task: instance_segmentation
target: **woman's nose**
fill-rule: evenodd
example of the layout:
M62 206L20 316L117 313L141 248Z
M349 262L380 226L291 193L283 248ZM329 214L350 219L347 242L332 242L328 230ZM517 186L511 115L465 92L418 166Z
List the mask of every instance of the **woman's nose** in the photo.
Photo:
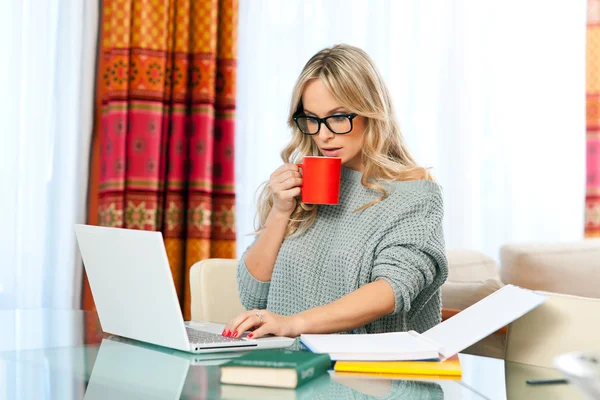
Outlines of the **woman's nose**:
M319 139L323 141L326 141L334 137L335 135L327 126L327 125L323 123L318 134Z

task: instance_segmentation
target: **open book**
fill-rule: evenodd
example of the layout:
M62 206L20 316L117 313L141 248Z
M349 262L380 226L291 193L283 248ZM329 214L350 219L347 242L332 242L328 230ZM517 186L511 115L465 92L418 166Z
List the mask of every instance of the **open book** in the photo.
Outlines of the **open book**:
M422 334L413 331L376 334L301 334L301 343L311 351L317 353L328 353L333 361L397 361L420 360L443 360L454 355L532 310L544 302L544 295L512 285L507 285L500 289L451 318L435 326Z

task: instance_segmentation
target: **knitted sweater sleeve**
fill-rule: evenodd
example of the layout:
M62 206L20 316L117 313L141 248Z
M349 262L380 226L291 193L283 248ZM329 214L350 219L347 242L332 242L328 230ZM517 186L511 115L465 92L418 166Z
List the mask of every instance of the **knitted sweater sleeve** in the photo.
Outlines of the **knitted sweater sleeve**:
M394 291L395 301L394 313L405 312L409 318L420 310L438 291L447 278L448 268L443 233L443 209L441 194L429 192L424 196L418 198L399 215L392 215L382 230L382 236L376 249L371 276L371 281L383 279L390 283Z
M243 254L239 261L237 269L237 277L238 289L241 303L247 310L256 309L265 309L267 306L267 300L270 286L270 282L261 281L253 277L248 270L245 261L245 256L248 250L253 245L250 245Z

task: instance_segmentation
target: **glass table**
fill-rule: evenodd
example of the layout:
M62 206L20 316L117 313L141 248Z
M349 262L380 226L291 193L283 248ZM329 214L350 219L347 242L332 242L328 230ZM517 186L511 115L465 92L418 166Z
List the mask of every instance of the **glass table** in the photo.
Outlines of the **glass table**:
M229 353L196 355L115 337L102 333L96 312L76 310L0 310L0 399L222 399L314 399L525 399L582 398L576 388L569 384L540 386L526 385L526 379L548 379L562 377L556 370L506 362L502 360L463 354L459 355L464 374L460 380L436 379L411 380L336 374L332 372L302 386L296 390L227 386L219 384L219 365L242 353Z

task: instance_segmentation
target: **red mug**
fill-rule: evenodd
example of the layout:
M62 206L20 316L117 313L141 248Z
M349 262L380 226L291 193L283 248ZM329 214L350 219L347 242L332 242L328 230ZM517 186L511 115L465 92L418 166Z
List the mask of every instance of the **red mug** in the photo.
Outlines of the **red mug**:
M310 204L339 204L340 183L341 175L341 158L305 156L302 164L297 164L302 170L302 176L303 182L301 188L301 198L303 203Z

